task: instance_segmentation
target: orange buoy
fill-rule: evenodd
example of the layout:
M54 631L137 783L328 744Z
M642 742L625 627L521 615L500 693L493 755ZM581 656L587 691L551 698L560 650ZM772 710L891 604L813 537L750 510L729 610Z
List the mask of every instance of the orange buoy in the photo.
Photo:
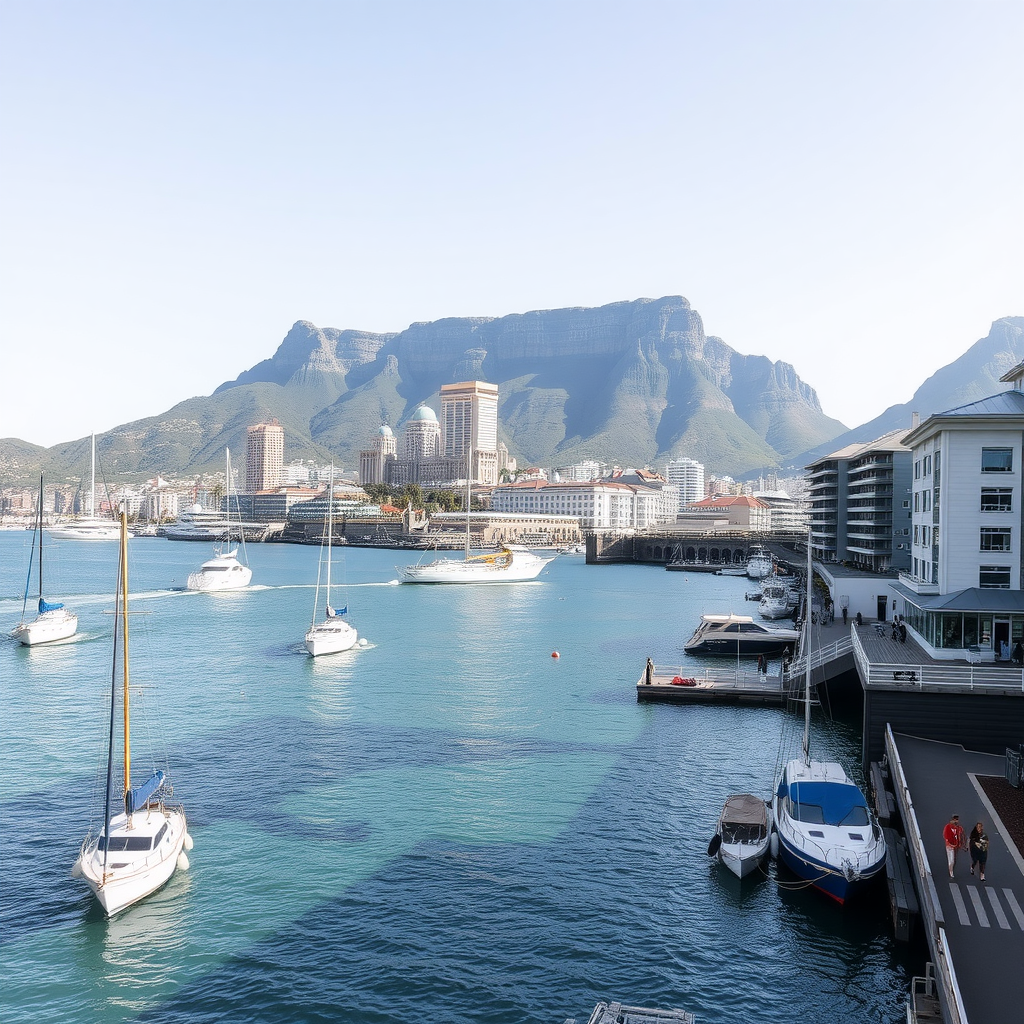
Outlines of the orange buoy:
M561 656L560 655L558 651L554 651L551 655L552 658L557 659Z

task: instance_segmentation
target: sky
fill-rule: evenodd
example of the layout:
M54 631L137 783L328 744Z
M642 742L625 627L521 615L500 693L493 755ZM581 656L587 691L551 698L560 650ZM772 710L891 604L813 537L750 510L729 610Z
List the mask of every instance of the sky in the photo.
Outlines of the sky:
M1024 314L1024 96L1018 71L1024 46L1024 3L995 0L821 0L403 2L0 0L0 435L48 446L164 411L271 356L294 321L382 332L448 316L488 316L667 295L685 295L711 334L740 352L788 362L817 393L824 412L852 427L903 401L934 371L959 356L1001 317Z

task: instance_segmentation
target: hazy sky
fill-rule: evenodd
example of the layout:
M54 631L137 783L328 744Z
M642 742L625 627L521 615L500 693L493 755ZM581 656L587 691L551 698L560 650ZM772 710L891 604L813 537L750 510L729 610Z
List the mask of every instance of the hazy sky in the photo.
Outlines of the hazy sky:
M0 0L1 434L48 445L163 411L270 356L294 321L386 332L445 316L494 315L682 293L702 316L705 329L737 350L790 362L818 394L825 412L853 427L909 396L924 379L986 334L993 319L1024 314L1024 95L1020 82L1024 3L1014 2L722 2L309 2L61 2Z

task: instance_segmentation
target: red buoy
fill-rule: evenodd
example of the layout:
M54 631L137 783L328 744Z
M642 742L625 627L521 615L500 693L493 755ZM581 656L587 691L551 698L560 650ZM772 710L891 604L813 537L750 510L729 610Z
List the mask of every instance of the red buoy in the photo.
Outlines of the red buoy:
M560 655L558 651L554 651L551 655L552 658L557 659L561 656Z

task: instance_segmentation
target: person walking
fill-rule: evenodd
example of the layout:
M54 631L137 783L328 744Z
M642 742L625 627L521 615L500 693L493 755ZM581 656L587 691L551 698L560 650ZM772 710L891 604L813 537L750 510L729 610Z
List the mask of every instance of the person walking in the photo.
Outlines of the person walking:
M971 858L971 874L975 874L975 866L979 868L980 881L985 882L985 871L987 860L989 841L988 837L984 830L983 823L979 821L971 831L969 839L969 850Z
M953 814L943 830L943 837L946 849L949 877L953 879L957 852L966 848L966 842L964 830L960 823L958 814Z

